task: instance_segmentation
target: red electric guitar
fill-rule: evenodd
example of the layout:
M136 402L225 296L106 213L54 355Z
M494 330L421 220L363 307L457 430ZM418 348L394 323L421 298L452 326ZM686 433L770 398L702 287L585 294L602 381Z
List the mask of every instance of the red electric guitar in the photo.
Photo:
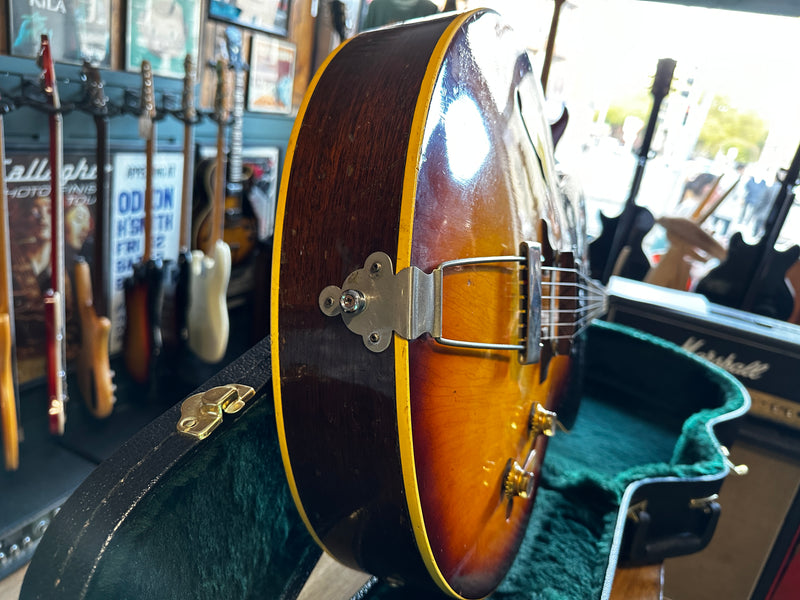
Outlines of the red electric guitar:
M42 35L38 61L41 68L41 86L50 108L48 116L50 141L49 152L51 179L51 250L50 254L51 276L51 287L44 294L47 346L47 366L49 427L51 434L62 435L65 429L67 394L66 369L65 261L64 252L64 203L61 177L63 166L63 119L60 111L61 106L48 35Z
M479 10L368 32L346 41L328 59L312 82L290 139L278 206L272 274L271 336L276 417L285 471L299 512L316 541L340 562L401 585L433 588L457 598L484 598L497 586L511 564L529 520L546 443L569 378L573 338L588 317L580 264L583 237L579 208L568 202L557 184L550 133L543 116L541 88L525 48L494 11Z

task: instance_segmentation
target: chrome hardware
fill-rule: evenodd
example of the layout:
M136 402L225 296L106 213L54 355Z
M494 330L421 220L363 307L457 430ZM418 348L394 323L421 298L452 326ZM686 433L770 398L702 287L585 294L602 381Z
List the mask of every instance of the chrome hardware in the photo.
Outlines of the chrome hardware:
M730 453L729 449L725 446L720 446L720 451L726 464L736 475L741 476L748 474L750 468L745 464L735 465L730 459Z
M517 461L513 459L509 461L503 480L503 493L508 498L519 497L525 499L530 498L533 494L535 483L535 473L524 469Z
M719 498L718 494L715 493L707 497L690 499L689 504L689 508L693 510L701 510L705 512L709 512L712 510L712 506Z
M329 317L340 315L348 329L361 336L366 347L373 352L382 352L390 345L392 332L407 340L415 339L428 332L441 345L477 349L502 350L515 350L520 352L520 363L527 364L539 362L541 352L542 330L542 282L541 245L534 242L523 242L521 256L476 257L443 262L428 275L414 266L403 269L395 275L391 258L383 252L372 253L364 263L364 267L351 273L340 287L332 285L323 289L317 301L322 312ZM517 344L488 343L449 339L442 335L443 293L443 279L445 270L469 265L503 263L521 263L527 267L525 341Z
M255 396L255 390L251 387L238 384L230 384L216 387L201 393L195 394L184 400L181 406L181 417L176 429L180 432L201 439L206 438L222 422L223 412L230 414L238 412L245 406L246 401Z

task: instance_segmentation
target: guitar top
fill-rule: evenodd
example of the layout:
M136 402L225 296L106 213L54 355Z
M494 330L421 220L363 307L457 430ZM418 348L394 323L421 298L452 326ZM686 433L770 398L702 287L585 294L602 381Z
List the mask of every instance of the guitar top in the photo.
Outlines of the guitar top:
M367 32L345 42L328 59L314 79L295 122L281 184L272 271L271 331L275 408L284 465L296 505L311 534L336 560L402 585L437 589L457 598L483 598L497 586L513 560L531 514L543 454L570 372L572 345L579 305L562 300L562 284L574 299L581 237L579 208L567 203L556 182L551 135L544 117L540 85L524 46L495 12L480 10Z

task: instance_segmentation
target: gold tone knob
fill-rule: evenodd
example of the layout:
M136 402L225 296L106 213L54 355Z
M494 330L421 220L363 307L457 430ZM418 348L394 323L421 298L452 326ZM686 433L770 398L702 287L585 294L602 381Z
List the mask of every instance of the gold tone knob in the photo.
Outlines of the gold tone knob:
M548 410L541 404L537 402L532 405L529 420L529 426L531 438L535 439L540 435L544 435L551 438L555 432L555 427L557 416L555 412Z
M530 471L526 471L517 461L512 459L509 462L504 480L504 493L506 497L512 498L516 496L525 499L531 497L533 493L535 484L535 473Z

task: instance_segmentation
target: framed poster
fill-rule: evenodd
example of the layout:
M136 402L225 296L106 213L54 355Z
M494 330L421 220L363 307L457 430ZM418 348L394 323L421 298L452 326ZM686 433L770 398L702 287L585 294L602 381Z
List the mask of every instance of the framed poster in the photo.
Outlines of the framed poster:
M188 53L197 59L199 48L200 16L201 0L128 0L125 63L125 69L129 71L140 71L142 60L150 60L154 74L167 77L184 78L184 59Z
M55 61L81 64L84 59L100 67L109 67L111 62L110 47L111 0L9 0L9 51L11 55L32 58L37 57L41 42L41 34L48 34L52 55Z
M6 158L6 181L8 197L10 243L18 373L20 384L45 375L46 338L43 294L50 286L50 228L51 224L50 195L50 166L47 149L33 152L8 152ZM64 200L65 260L66 358L68 362L77 357L80 341L79 319L72 289L73 264L77 256L84 256L91 269L94 268L94 233L96 197L96 166L95 155L92 151L85 154L65 152L63 159L62 181Z
M209 19L220 21L266 33L284 36L288 35L288 27L290 4L289 0L210 0L208 10Z
M249 81L247 95L247 109L254 112L291 113L294 81L296 48L292 43L272 37L253 35L251 44Z
M112 201L109 234L111 257L109 307L109 317L111 321L110 350L111 354L121 352L125 325L124 280L133 274L133 267L141 258L144 252L144 203L146 160L144 152L116 153L112 158L113 170L111 193ZM152 248L152 257L177 260L181 211L183 154L178 152L157 152L154 157L153 191Z

